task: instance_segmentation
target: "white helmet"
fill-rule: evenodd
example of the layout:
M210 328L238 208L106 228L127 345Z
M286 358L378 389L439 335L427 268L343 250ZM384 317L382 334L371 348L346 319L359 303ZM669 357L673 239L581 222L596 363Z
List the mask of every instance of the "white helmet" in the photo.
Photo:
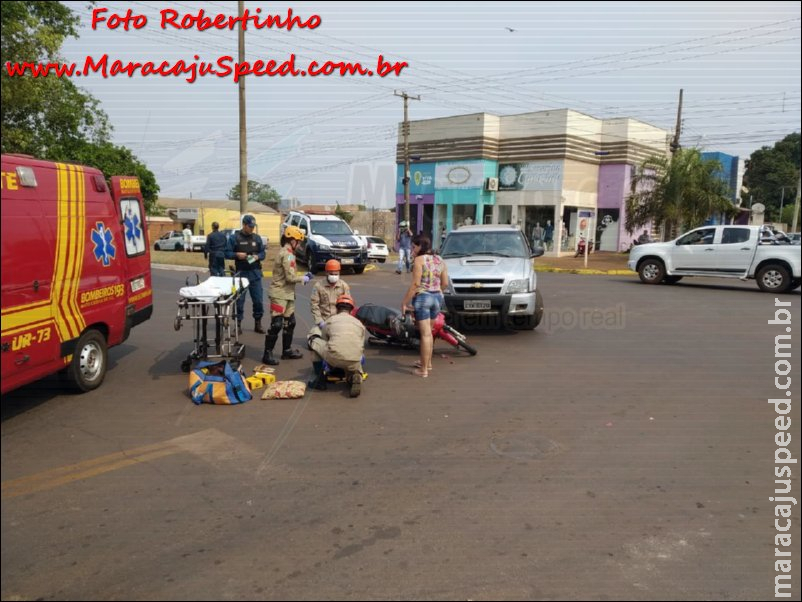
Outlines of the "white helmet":
M407 226L407 222L406 221L402 221L399 223L399 227L403 228Z

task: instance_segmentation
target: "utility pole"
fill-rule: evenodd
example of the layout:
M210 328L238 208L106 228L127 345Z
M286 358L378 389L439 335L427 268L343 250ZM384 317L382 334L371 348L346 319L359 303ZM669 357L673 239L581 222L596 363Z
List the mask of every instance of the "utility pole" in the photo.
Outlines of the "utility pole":
M405 219L408 227L411 226L410 221L409 188L410 178L410 160L408 142L409 129L408 114L408 101L411 97L414 100L420 100L420 96L410 96L405 92L394 91L394 95L402 97L404 101L404 120L402 130L404 141L404 176L402 180L404 187Z
M802 174L800 174L800 178L798 178L797 190L796 191L795 206L793 220L792 228L792 232L797 232L797 228L798 220L800 205L800 189L802 186Z
M245 77L240 77L239 82L239 163L240 189L240 214L244 215L247 211L248 194L247 161L246 110L245 81ZM238 0L238 14L240 18L240 25L238 35L238 57L241 65L245 60L245 35L243 23L244 9L244 0Z
M674 138L670 144L670 150L673 156L680 147L681 120L681 116L683 96L683 89L680 89L679 96L679 100L675 130Z
M784 199L784 191L786 187L787 186L783 186L782 188L781 186L781 203L780 205L778 222L783 223L782 215L783 211Z

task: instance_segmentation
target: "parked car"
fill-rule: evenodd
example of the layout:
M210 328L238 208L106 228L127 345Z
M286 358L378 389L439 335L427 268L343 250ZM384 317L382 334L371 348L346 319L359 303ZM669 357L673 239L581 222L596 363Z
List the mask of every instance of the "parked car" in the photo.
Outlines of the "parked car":
M532 249L519 226L503 225L470 225L454 230L447 235L440 252L447 265L450 282L444 296L449 319L464 327L490 325L528 330L536 328L542 319L544 308L542 296L537 287L537 277L532 259L545 253L542 246Z
M154 249L158 251L182 251L184 248L184 240L182 231L168 231L157 240L154 244ZM206 243L206 235L193 235L191 238L191 251L202 251Z
M707 226L695 229L670 242L654 243L634 247L629 256L628 267L639 274L641 281L648 284L674 284L686 276L701 276L745 279L755 279L759 288L765 292L780 293L799 288L801 279L800 250L796 246L764 243L760 226L727 225L723 226Z
M281 234L290 225L298 227L306 236L295 251L295 255L306 264L310 272L315 273L322 268L329 259L337 259L344 268L352 268L355 274L362 274L368 262L368 255L365 243L360 241L348 224L337 215L309 213L291 210L280 228Z
M375 260L381 263L385 263L389 255L389 250L385 241L379 237L362 235L358 235L357 238L367 247L368 257L369 260Z

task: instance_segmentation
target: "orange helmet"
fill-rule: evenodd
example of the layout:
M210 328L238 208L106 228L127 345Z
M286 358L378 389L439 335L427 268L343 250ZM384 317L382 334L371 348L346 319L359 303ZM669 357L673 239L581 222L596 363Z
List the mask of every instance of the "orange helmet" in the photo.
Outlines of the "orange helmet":
M331 259L326 262L325 267L325 272L337 271L341 271L341 265L339 261L335 259Z
M284 237L300 241L304 241L304 234L298 227L294 226L287 226L284 232Z
M339 309L339 306L344 305L348 306L352 309L354 309L355 305L353 300L351 296L347 294L341 294L337 299L335 304Z

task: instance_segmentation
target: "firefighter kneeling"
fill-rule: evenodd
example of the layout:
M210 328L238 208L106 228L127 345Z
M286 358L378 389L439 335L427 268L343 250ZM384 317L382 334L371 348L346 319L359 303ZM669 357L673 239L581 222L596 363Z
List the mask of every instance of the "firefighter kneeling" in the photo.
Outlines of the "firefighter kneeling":
M309 383L310 387L320 390L326 389L326 378L323 365L324 361L329 367L342 369L345 373L346 380L350 385L350 397L358 397L361 391L362 375L362 359L364 351L365 329L364 325L350 314L355 306L350 295L340 295L336 301L337 313L326 320L322 328L316 326L311 329L308 336L309 347L313 352L313 366L316 377Z

